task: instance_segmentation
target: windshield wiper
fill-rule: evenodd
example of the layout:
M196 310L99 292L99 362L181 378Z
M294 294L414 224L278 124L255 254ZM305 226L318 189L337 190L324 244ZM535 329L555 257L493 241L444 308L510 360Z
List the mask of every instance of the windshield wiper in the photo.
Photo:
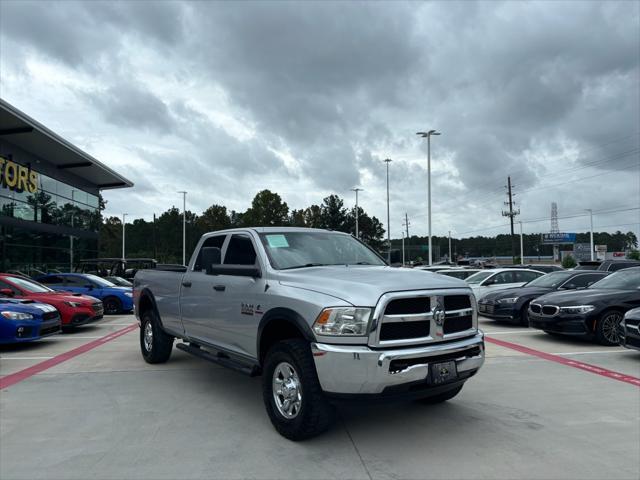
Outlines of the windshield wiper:
M290 267L284 268L281 270L286 270L303 268L321 266L326 266L330 264L318 263L306 263L308 264L294 266Z

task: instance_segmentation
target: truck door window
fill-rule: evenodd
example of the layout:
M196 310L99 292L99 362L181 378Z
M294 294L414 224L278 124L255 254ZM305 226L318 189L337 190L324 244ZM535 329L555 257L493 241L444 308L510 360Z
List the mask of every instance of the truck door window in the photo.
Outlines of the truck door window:
M223 264L246 265L254 265L256 260L256 253L251 240L247 235L233 235L227 248Z
M201 259L202 253L202 248L207 247L214 247L222 249L226 235L219 235L210 237L209 237L204 241L198 254L193 268L194 271L202 271L203 269Z

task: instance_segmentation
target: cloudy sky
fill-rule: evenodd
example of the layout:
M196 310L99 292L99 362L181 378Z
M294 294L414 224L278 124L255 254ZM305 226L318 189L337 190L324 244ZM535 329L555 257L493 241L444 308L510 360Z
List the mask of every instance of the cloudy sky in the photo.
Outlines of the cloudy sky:
M17 2L1 0L0 5L0 96L135 182L134 190L106 191L107 214L127 213L147 218L181 202L179 190L188 190L188 208L199 213L214 202L239 211L246 209L256 192L266 187L281 194L291 208L303 208L334 192L353 204L353 187L360 186L360 205L386 223L385 158L390 158L391 236L400 236L405 211L411 222L410 233L427 234L426 144L414 132L434 128L443 133L432 141L433 234L490 235L508 232L502 212L507 174L512 176L525 232L549 231L550 202L557 201L562 231L585 231L588 227L587 207L594 210L594 225L601 230L640 231L640 2L539 2L233 2Z

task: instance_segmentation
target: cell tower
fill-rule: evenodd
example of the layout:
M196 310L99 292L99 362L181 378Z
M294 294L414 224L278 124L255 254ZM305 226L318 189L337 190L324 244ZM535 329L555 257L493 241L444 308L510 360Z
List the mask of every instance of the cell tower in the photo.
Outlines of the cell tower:
M557 203L552 201L551 206L551 229L550 233L559 233L558 216L558 212Z

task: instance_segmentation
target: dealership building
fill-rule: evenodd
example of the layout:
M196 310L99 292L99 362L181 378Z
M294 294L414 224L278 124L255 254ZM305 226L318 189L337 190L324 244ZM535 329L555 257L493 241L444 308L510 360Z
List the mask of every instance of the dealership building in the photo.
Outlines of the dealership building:
M82 258L96 257L98 253L98 234L100 226L100 215L99 194L101 190L134 186L131 182L0 98L0 271L19 271L28 273L34 270L46 271L51 269L68 270L73 263Z

